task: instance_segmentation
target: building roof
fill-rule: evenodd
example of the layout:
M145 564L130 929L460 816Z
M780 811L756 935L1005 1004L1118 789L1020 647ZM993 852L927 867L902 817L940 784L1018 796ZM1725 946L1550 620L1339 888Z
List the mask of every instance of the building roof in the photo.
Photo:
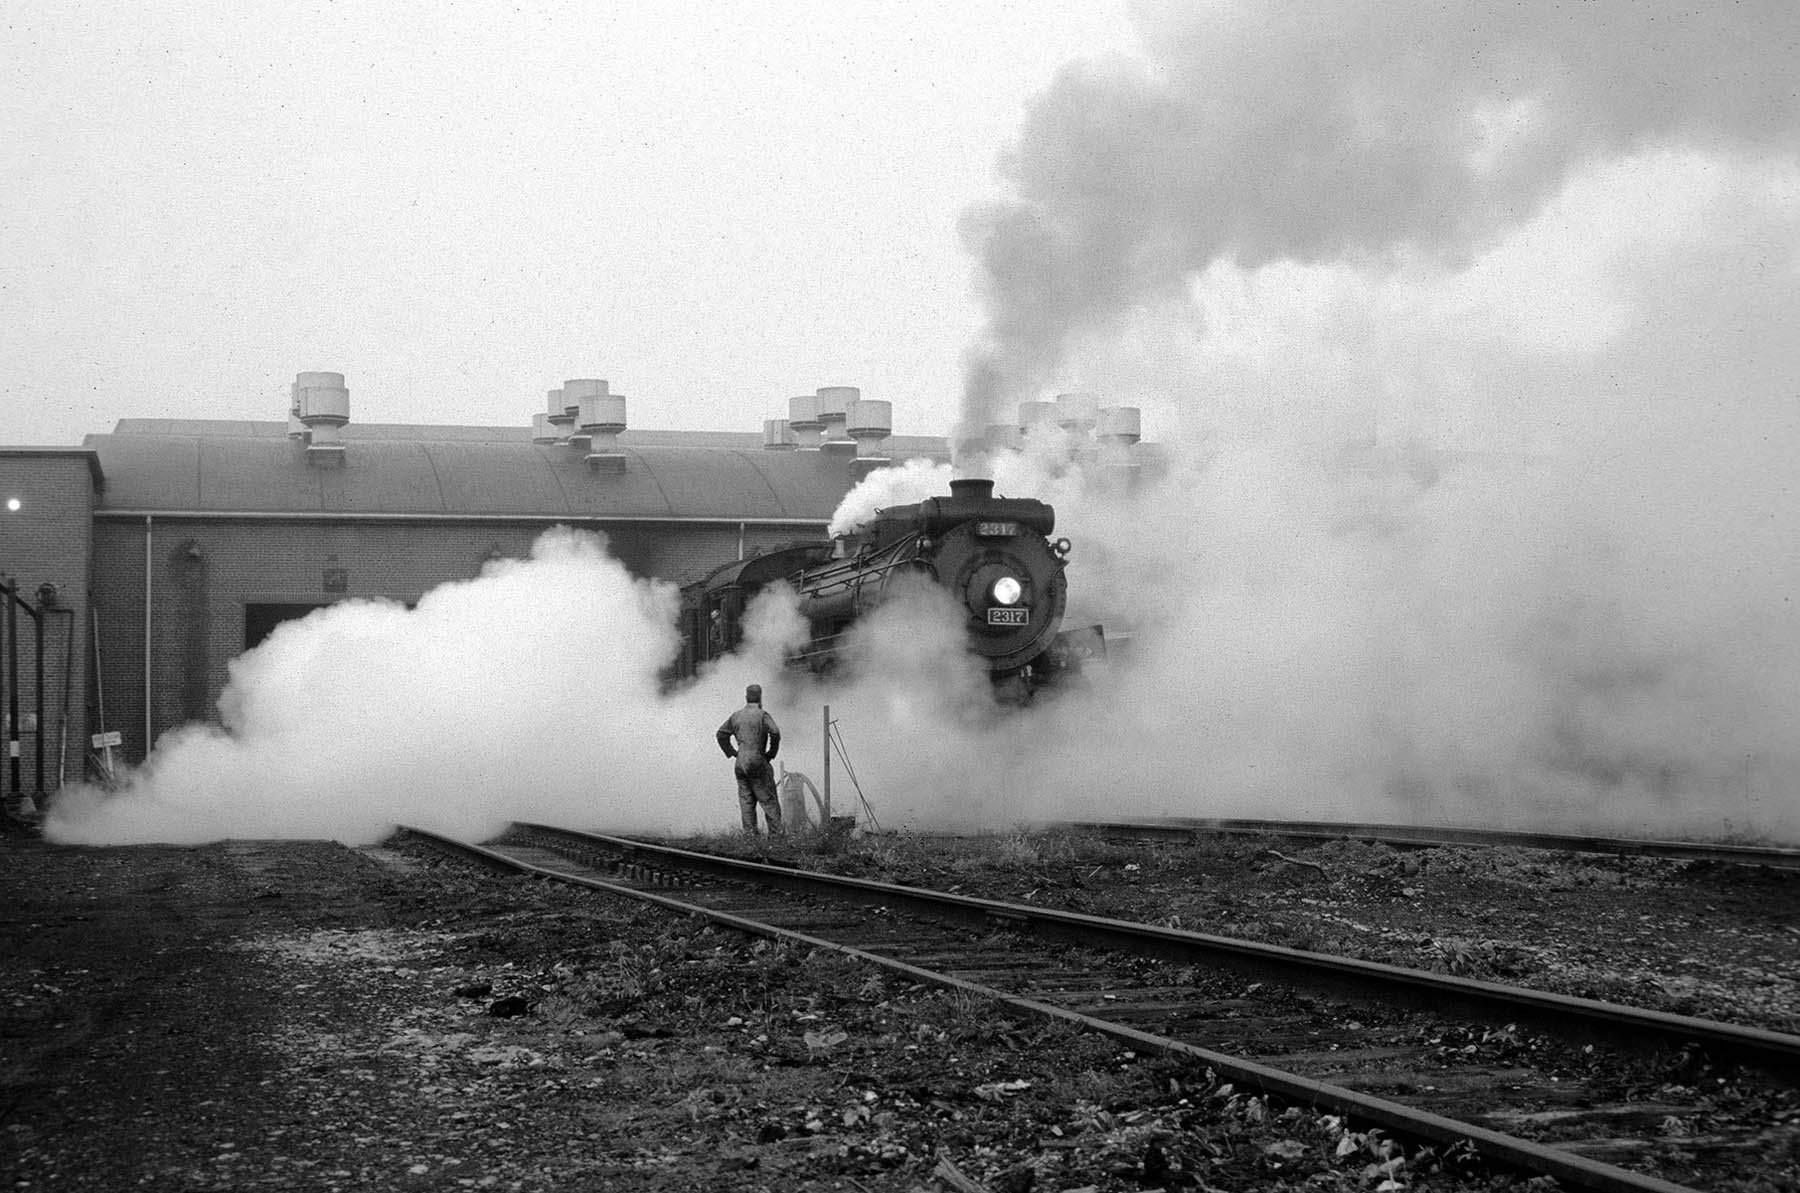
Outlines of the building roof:
M79 460L85 462L94 485L97 489L106 482L98 459L95 453L87 447L19 445L15 446L0 445L0 457L11 458L43 458Z
M288 438L285 422L125 419L112 434L87 435L83 445L96 454L107 479L99 514L393 517L722 520L760 522L825 522L855 480L848 458L831 453L767 450L754 433L630 431L620 437L623 469L593 469L578 448L535 444L523 428L431 427L353 424L341 428L345 449L340 467L309 462L305 444Z

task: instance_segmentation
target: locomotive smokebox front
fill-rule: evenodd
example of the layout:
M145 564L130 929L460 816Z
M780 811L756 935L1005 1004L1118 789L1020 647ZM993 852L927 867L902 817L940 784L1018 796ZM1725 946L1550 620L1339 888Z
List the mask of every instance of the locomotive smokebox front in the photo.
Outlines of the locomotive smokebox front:
M1064 564L1044 538L1016 519L989 517L962 522L934 539L934 569L941 582L968 612L966 624L973 647L995 673L1009 671L1028 664L1051 645L1063 615L1066 598Z

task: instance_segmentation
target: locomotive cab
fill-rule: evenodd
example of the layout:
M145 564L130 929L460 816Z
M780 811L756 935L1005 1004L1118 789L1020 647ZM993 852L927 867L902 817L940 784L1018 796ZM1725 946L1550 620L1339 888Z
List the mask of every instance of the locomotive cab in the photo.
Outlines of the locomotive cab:
M768 585L790 577L809 564L824 560L830 551L828 543L803 543L756 555L721 566L699 581L682 588L679 619L680 655L671 668L674 676L692 677L701 664L733 651L741 643L743 615L754 595Z

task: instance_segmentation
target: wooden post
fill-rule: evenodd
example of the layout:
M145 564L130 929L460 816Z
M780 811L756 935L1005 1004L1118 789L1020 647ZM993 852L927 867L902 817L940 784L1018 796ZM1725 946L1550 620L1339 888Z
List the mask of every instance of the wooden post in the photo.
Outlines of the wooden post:
M823 744L824 748L822 777L823 829L828 832L832 824L831 783L831 723L829 705L823 705Z

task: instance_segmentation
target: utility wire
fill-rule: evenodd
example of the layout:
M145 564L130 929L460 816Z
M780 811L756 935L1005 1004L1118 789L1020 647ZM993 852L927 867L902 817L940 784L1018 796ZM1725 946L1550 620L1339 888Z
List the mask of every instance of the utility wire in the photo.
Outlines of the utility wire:
M832 743L853 786L857 791L860 804L875 832L880 832L881 828L871 805L861 787L847 753L836 719L830 722Z

